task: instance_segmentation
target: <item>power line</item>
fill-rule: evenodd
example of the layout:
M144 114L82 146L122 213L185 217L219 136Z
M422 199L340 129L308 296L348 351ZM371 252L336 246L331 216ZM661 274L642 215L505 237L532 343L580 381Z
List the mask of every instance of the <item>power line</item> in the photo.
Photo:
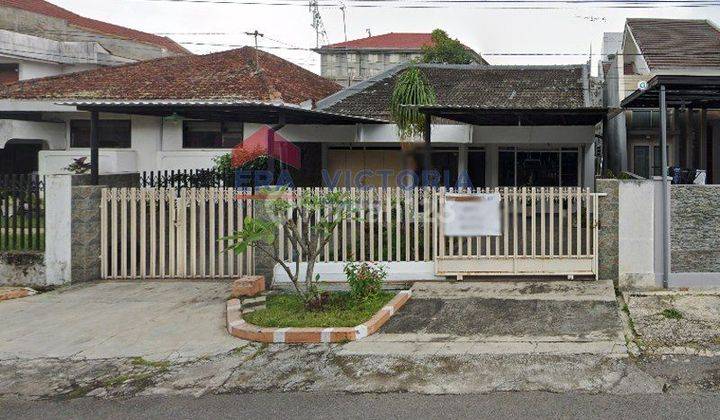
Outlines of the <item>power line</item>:
M349 2L347 7L358 8L426 9L434 9L451 8L447 5L472 5L482 9L505 10L566 10L568 5L587 6L594 8L619 9L646 9L669 8L700 8L720 6L720 2L709 0L604 0L457 0L431 0L424 2L416 0L408 2L404 0L357 0L356 2ZM151 0L131 0L135 1L210 4L245 5L280 6L307 6L301 1L287 0ZM318 3L318 7L325 8L342 8L336 3ZM519 4L520 6L506 6ZM406 4L397 4L401 1ZM566 7L558 7L562 4ZM494 6L504 4L505 6Z

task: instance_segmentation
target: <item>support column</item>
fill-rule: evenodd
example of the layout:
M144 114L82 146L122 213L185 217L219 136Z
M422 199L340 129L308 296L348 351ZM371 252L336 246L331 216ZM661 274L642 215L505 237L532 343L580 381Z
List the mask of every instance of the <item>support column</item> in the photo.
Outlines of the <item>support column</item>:
M423 167L424 171L428 171L432 170L432 160L431 153L432 155L431 134L431 122L432 116L425 114L425 120L423 136L424 144L424 165Z
M669 244L669 194L668 175L667 136L667 115L666 92L665 86L660 86L660 102L661 124L661 149L662 171L661 171L663 183L662 190L662 232L663 242L662 247L663 285L664 289L668 287L670 269Z
M90 158L91 162L91 185L98 185L99 179L99 111L91 111L90 126L90 130L91 154Z
M468 161L468 144L461 144L458 148L458 187L467 187L469 182ZM462 181L462 185L460 185L460 181Z
M485 146L485 175L486 187L490 188L497 187L499 183L498 179L498 175L499 151L497 144L489 144Z
M707 163L707 109L701 109L699 119L699 131L698 129L699 137L699 155L698 153L699 159L698 165L700 169L708 170Z

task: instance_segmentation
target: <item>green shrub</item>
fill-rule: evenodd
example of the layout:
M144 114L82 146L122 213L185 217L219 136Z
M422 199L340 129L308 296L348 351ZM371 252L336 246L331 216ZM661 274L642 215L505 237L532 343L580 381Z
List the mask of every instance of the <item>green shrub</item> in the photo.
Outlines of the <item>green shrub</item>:
M384 266L364 262L362 263L351 263L345 265L344 271L347 277L352 297L358 301L363 301L377 296L381 292L383 283L387 276Z
M679 320L683 318L683 314L681 312L674 308L669 308L671 309L667 309L663 310L661 314L666 318L671 319Z

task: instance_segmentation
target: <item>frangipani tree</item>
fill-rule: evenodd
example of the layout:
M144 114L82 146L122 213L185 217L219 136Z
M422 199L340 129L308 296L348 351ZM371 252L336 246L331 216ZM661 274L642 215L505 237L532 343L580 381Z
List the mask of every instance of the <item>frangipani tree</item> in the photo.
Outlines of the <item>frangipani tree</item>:
M315 265L320 255L333 236L333 232L343 221L354 218L356 213L350 195L342 191L332 191L318 195L310 191L295 193L283 188L274 190L265 190L261 192L265 203L265 217L247 217L243 222L242 228L231 236L222 239L228 241L228 248L239 254L251 248L268 256L283 268L293 285L295 290L309 309L322 307L323 299L322 293L318 286L319 275L315 275ZM280 228L291 246L294 256L294 270L290 268L290 263L279 257L276 251L278 247L277 233ZM306 262L305 279L301 281L300 262Z

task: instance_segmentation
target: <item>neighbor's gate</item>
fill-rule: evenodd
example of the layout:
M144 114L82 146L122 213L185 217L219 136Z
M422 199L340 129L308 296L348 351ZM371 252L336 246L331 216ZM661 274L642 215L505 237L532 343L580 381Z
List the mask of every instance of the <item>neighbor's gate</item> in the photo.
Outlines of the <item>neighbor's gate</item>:
M102 190L101 207L101 274L103 279L208 278L231 277L254 272L252 251L239 255L225 251L228 244L220 239L230 235L238 229L245 217L253 215L251 201L238 195L244 191L230 188L168 189L111 188Z
M467 237L451 237L444 234L443 223L439 223L440 229L439 251L436 260L436 274L450 276L513 275L598 275L598 200L600 195L583 188L500 188L475 191L480 192L495 192L501 194L502 232L501 236ZM439 197L440 220L446 219L443 213L446 192L441 190Z

